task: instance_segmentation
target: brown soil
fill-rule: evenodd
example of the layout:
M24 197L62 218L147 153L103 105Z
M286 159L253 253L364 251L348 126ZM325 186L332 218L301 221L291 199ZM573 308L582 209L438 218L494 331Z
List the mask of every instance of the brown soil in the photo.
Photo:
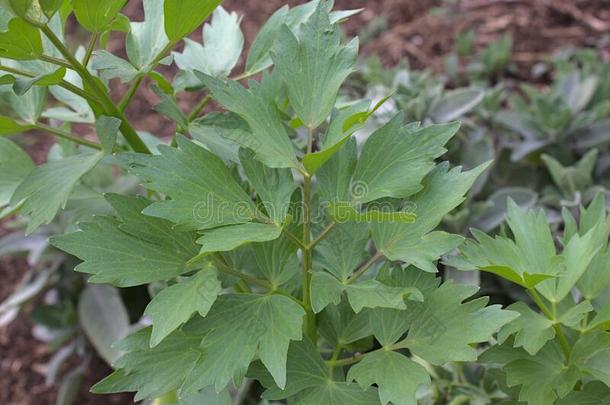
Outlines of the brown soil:
M548 58L552 52L567 45L596 47L606 59L610 59L610 0L374 0L337 0L337 9L366 8L363 12L349 20L344 26L348 36L357 35L365 30L370 39L362 45L362 54L378 54L386 65L392 65L405 58L413 68L429 67L439 72L442 68L444 57L451 51L457 34L472 29L476 30L476 47L481 47L509 32L514 38L513 62L517 65L519 78L526 79L533 65ZM45 346L31 337L31 324L25 315L21 316L8 327L0 330L0 404L13 405L29 404L36 405L54 404L58 386L45 387L42 371L50 356ZM296 5L304 1L256 0L225 0L223 4L228 9L243 15L242 28L245 34L247 49L264 21L282 4ZM136 128L165 138L173 135L174 125L151 110L158 98L143 85L127 113ZM100 359L94 359L88 369L77 404L131 404L131 395L95 396L87 392L87 388L108 373L109 369ZM7 296L20 278L24 267L22 260L1 260L0 265L0 300ZM52 141L49 137L37 135L20 138L21 144L28 149L38 163L43 162ZM130 0L125 12L132 18L141 19L141 0ZM180 97L179 102L186 112L197 102L202 94L189 94ZM112 36L109 51L123 54L124 36ZM126 86L117 83L112 95L117 98L125 91ZM72 38L81 42L86 41L86 34L72 30ZM172 68L166 68L164 72L168 78L172 76ZM76 132L87 135L90 130L78 128ZM201 40L200 31L192 36Z

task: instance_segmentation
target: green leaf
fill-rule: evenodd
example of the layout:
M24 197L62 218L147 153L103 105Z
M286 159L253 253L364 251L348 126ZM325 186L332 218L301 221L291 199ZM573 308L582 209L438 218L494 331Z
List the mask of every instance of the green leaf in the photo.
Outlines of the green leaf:
M166 36L165 31L159 28L164 25L164 14L163 12L164 0L143 0L144 12L144 22L130 22L131 28L127 36L126 43L126 51L129 59L134 66L140 70L148 70L150 66L169 43L168 37Z
M297 115L307 127L314 128L320 125L329 115L335 103L338 89L349 74L353 71L358 51L358 43L357 38L346 45L341 45L341 34L339 29L331 24L326 9L326 1L321 1L313 15L300 28L300 34L298 39L286 24L281 27L279 36L271 53L272 58L287 87L289 100Z
M240 19L236 13L229 13L221 5L214 11L211 24L205 24L203 30L204 46L186 37L183 53L173 52L175 62L181 71L176 79L177 88L196 88L204 85L194 74L193 71L199 71L214 77L226 78L237 63L243 48L244 38L240 28Z
M443 154L446 150L443 146L457 131L460 123L455 123L429 126L418 130L412 125L402 126L403 114L398 114L393 119L373 133L368 139L363 148L352 179L352 184L362 184L365 188L365 194L353 196L354 202L363 203L386 197L404 198L422 190L422 178L434 168L434 159Z
M249 74L253 74L261 71L272 65L271 57L269 53L273 46L282 26L286 21L290 8L286 5L279 9L267 20L258 33L251 46L246 61L246 66L245 71Z
M511 281L528 289L533 288L542 281L555 277L553 274L546 274L540 273L530 274L523 269L533 269L525 265L522 261L522 256L517 245L511 240L505 237L499 236L493 238L480 231L474 229L470 231L475 237L477 242L468 240L461 248L461 253L468 263L480 270L492 273Z
M125 4L127 0L71 0L72 7L79 23L81 25L90 32L99 33L104 32L114 20Z
M223 0L164 0L164 25L167 36L171 41L176 42L189 34L199 26L214 10Z
M64 77L66 73L66 67L61 67L49 73L44 73L32 78L17 77L13 85L13 90L17 96L21 96L28 92L33 85L42 86L48 86L60 83Z
M195 233L177 231L170 222L162 219L146 216L141 213L152 202L140 197L128 197L115 194L109 194L105 197L117 212L119 219L104 217L95 217L92 222L80 224L81 231L51 238L51 243L58 248L80 258L84 262L76 267L77 271L94 275L88 281L98 283L108 283L122 287L139 285L157 281L170 279L188 271L186 262L198 253L195 241Z
M432 263L441 256L459 245L462 241L462 237L439 231L431 232L441 221L446 214L460 204L464 199L464 195L487 165L482 165L467 172L462 172L459 167L449 170L448 164L440 164L423 180L423 190L417 194L406 204L410 207L414 207L413 211L417 217L415 223L408 224L385 222L371 224L372 237L378 250L391 260L400 260L414 265L426 271L435 272L437 267ZM443 198L439 199L440 194Z
M239 154L240 144L236 141L251 136L248 124L239 116L233 113L227 113L211 112L189 124L189 132L195 140L201 143L228 164L233 163L240 163Z
M575 404L582 405L610 405L610 389L604 384L598 381L593 381L588 383L579 391L574 391L569 394L558 402L557 405L571 405Z
M305 155L303 159L303 163L308 172L312 174L318 170L348 142L354 131L358 129L358 125L349 125L349 120L355 116L362 113L365 107L365 102L359 102L341 111L332 119L326 132L321 140L320 150L316 152ZM365 119L368 118L368 114Z
M8 205L14 192L22 181L28 176L31 171L35 169L35 165L27 154L19 147L15 143L8 139L0 138L0 172L3 174L0 178L0 210Z
M342 381L335 381L328 374L328 368L321 359L315 347L308 340L301 342L295 342L291 343L288 353L287 379L285 388L274 386L273 381L263 376L256 376L267 389L263 394L263 398L274 400L290 398L290 404L301 405L321 404L330 405L342 405L346 404L363 405L379 405L379 399L376 389L370 387L364 391L354 384L348 384ZM259 372L255 374L263 374Z
M610 386L610 335L606 332L597 330L581 336L579 340L574 345L572 353L569 361L583 372L603 382L606 386Z
M17 122L11 118L6 116L0 116L0 136L12 135L15 134L33 129L36 126L32 125L27 125L21 124Z
M352 183L351 177L357 161L357 145L355 139L350 138L340 150L325 163L317 173L318 186L319 192L323 199L330 203L343 202L351 202L354 195L359 196L366 192L367 188L364 184Z
M108 81L114 78L119 78L122 83L128 83L135 79L138 73L138 69L129 62L105 50L98 50L93 53L93 57L91 63L91 68L97 70L100 76L104 81Z
M269 167L278 168L288 167L299 168L300 164L297 160L294 147L290 139L286 128L283 123L278 109L274 101L268 93L271 77L259 83L251 81L249 90L245 88L238 83L230 80L225 82L207 75L197 73L200 78L210 90L216 100L229 110L240 115L250 125L251 133L244 137L230 138L239 144L255 152L255 157Z
M96 166L103 156L102 152L95 153L84 153L44 164L35 168L16 189L11 199L11 204L15 205L25 199L20 212L30 217L25 233L29 234L41 225L51 222L60 208L64 207L73 188L84 175Z
M314 252L314 265L318 265L334 275L344 283L349 277L359 264L365 261L367 257L366 247L369 237L369 230L367 224L350 222L336 225L329 235L316 246Z
M411 288L395 287L391 287L372 279L350 284L343 283L328 273L324 272L314 272L311 281L311 296L312 308L314 312L318 313L331 303L338 305L341 301L342 293L346 292L348 300L355 313L359 313L364 308L385 308L406 309L405 298L419 300L423 299L418 291Z
M274 287L278 287L290 281L298 272L298 260L296 255L297 245L286 237L279 236L276 240L260 243L255 243L251 246L258 269L271 284Z
M363 390L375 383L379 388L379 394L382 405L390 403L397 405L417 405L415 394L419 386L431 384L431 380L425 368L401 354L391 351L383 350L367 354L361 361L350 369L347 376L347 381L356 380Z
M373 334L369 317L369 311L362 311L356 315L345 299L338 305L329 305L317 316L319 333L325 340L334 345L347 345L370 336ZM375 312L381 311L378 308Z
M300 29L301 25L309 19L316 9L319 0L314 0L289 9L289 6L284 6L277 10L267 21L262 27L251 45L246 62L245 74L252 75L266 69L273 64L270 54L280 34L284 24L288 26L297 36ZM345 12L341 11L330 12L330 22L333 24L341 21L355 11L349 10ZM328 11L330 11L331 2L325 2L324 4Z
M143 180L148 188L167 194L171 199L155 202L145 209L144 214L166 219L189 229L207 229L219 226L250 222L255 216L255 206L249 197L234 179L229 170L220 159L205 149L181 136L177 136L177 147L159 146L160 155L123 154L118 157L135 174Z
M254 155L251 151L242 149L239 153L240 161L244 169L246 176L257 194L268 215L276 224L281 225L284 221L288 212L292 194L296 188L291 170L286 168L270 168L259 162L254 159Z
M5 58L19 60L31 60L38 59L43 53L43 49L41 35L39 30L20 18L12 18L8 24L8 30L0 33L0 57Z
M104 149L104 153L111 154L113 150L116 143L119 130L121 122L118 118L105 116L101 116L97 118L95 125L96 133L98 138Z
M203 236L196 240L202 246L199 255L192 260L197 260L207 254L215 252L221 252L233 250L247 243L258 242L265 242L278 238L282 232L282 228L272 224L254 223L248 223L221 227L208 230L203 232Z
M463 301L473 295L479 289L474 286L461 285L448 281L431 293L424 296L424 303L412 303L406 310L411 320L405 344L411 352L433 364L440 365L448 361L474 361L477 357L477 350L470 346L474 343L487 342L495 332L518 316L516 312L502 310L499 305L486 306L488 301L487 297L475 299L464 303ZM468 324L468 328L463 327Z
M171 334L158 345L151 349L149 343L151 336L151 328L147 328L134 333L119 343L116 347L127 352L114 364L118 369L92 387L91 392L101 394L128 391L137 391L134 401L139 401L146 398L154 398L159 397L172 390L179 388L196 365L200 364L205 355L205 351L201 346L203 335L183 332L179 330Z
M176 100L172 94L168 94L163 91L159 86L153 84L152 88L153 92L159 97L161 101L153 107L155 111L175 122L179 126L184 128L188 127L189 123L188 119L184 113L178 105Z
M534 356L529 356L525 351L518 349L507 350L508 342L503 345L494 347L483 354L480 361L484 363L495 363L503 365L503 369L506 373L506 382L509 387L521 386L518 399L529 404L544 405L552 405L558 399L563 397L571 391L581 375L576 367L565 365L560 346L553 341L548 343Z
M165 288L155 295L146 308L145 313L153 319L152 331L150 343L151 348L156 346L172 332L188 320L196 312L203 317L207 314L221 291L221 285L214 268L208 267L198 272L188 279Z
M8 0L3 3L7 3L13 13L33 25L37 26L41 26L48 23L49 17L61 6L60 1L56 0Z
M359 211L348 202L343 203L331 204L329 211L330 216L336 223L355 222L359 223L366 222L391 222L414 223L416 219L416 215L410 212L402 211L387 212L387 207L381 206L382 210L380 210L374 205L370 208L362 212Z
M183 390L188 393L208 385L215 385L217 391L225 387L231 379L244 372L257 355L273 377L276 384L282 388L286 385L286 365L288 348L290 341L302 339L301 325L305 311L291 299L279 295L227 294L219 297L208 314L201 322L200 328L207 332L203 345L207 354L206 358L194 368L185 382Z
M553 329L553 321L534 311L525 304L521 302L517 302L507 307L508 310L515 311L521 315L518 318L502 328L498 334L498 342L503 343L510 336L515 334L513 347L523 347L529 354L534 355L550 340L555 337L555 329Z

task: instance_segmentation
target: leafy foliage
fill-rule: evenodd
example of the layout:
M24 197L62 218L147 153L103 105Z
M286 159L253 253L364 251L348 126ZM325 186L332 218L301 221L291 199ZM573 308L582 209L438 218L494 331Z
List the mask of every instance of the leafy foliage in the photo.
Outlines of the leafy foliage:
M7 106L0 117L0 137L37 130L59 138L42 165L35 165L16 141L0 138L0 215L18 215L26 234L0 238L0 254L26 251L33 268L22 288L0 305L0 321L15 318L18 307L49 287L59 299L36 309L31 317L54 333L58 350L49 367L55 374L71 356L82 356L82 362L65 379L60 398L76 391L90 351L83 337L116 369L91 389L97 393L133 391L136 398L177 403L231 403L236 397L306 405L454 403L602 403L610 398L608 359L610 351L609 248L610 220L602 193L608 123L607 72L583 54L557 63L557 76L548 92L524 86L521 94L505 98L503 85L487 88L484 80L497 80L509 66L512 41L508 36L484 50L468 70L467 87L451 71L445 80L403 68L375 73L375 62L358 66L358 39L344 40L337 24L360 10L333 10L333 1L319 0L277 10L263 27L247 52L243 73L233 74L245 45L240 16L219 7L220 1L143 0L144 21L131 22L121 12L126 1L12 1L0 2L0 97ZM176 133L169 145L133 128L125 111L142 84L149 84L160 101L153 110L175 124ZM488 304L487 290L458 283L455 270L487 272L519 287L507 308ZM70 14L92 37L87 47L75 47L64 38L65 23ZM111 54L105 46L113 31L125 32L126 58ZM177 100L184 91L199 92L200 102L191 112L184 112ZM468 34L459 37L458 61L470 55L474 39ZM109 97L114 78L131 85L119 102ZM169 80L158 66L174 63L180 71ZM203 44L185 37L203 24ZM465 240L466 224L475 224L474 240ZM225 110L204 114L211 99ZM446 154L463 165L455 167L438 160ZM547 186L540 196L526 188L532 184ZM71 133L74 122L86 129L87 136ZM135 304L123 305L133 293L141 295ZM581 201L591 202L574 217ZM547 210L527 210L537 202ZM358 80L364 80L364 92L357 91ZM444 267L445 280L435 274ZM183 41L182 52L171 51Z

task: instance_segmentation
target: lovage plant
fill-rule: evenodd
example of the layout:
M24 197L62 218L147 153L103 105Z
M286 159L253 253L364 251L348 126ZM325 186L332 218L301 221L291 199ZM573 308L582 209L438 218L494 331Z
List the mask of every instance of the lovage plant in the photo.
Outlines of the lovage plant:
M474 230L475 241L469 241L462 248L462 260L458 259L457 267L464 269L473 268L493 273L525 288L533 302L516 302L507 308L520 313L519 317L503 327L498 334L498 345L485 352L480 361L498 369L493 373L514 399L534 405L563 404L606 403L610 397L610 385L608 359L610 355L610 304L608 299L610 288L610 251L608 245L610 230L610 218L607 214L603 194L599 194L587 208L581 208L578 222L566 208L563 212L565 227L560 243L563 249L558 253L544 212L524 211L513 203L509 205L508 224L513 237L499 236L493 238Z
M263 398L298 404L415 404L419 389L430 384L430 365L476 360L476 346L519 315L487 304L487 298L470 299L478 288L446 282L435 276L437 259L462 243L462 237L435 230L445 214L458 206L486 165L467 171L434 161L445 152L444 146L458 130L458 123L431 125L405 124L400 113L370 135L361 146L352 136L377 108L362 100L337 102L339 88L355 66L359 41L343 42L337 23L354 12L333 10L328 0L278 10L262 29L248 53L242 78L262 72L260 80L244 84L228 78L244 45L237 17L219 8L204 30L204 45L188 40L182 53L172 54L181 70L172 84L155 70L159 63L169 63L167 52L211 13L217 1L144 0L145 21L128 23L119 12L124 2L39 1L10 1L13 14L0 38L1 57L37 62L2 64L16 92L49 85L55 98L71 107L46 111L53 121L94 123L99 143L74 136L66 128L6 117L1 121L4 134L40 128L94 150L15 174L16 189L7 201L12 210L30 217L30 230L53 219L81 178L100 163L116 165L138 177L147 191L144 197L110 192L104 196L112 211L79 223L79 230L52 238L52 245L83 260L76 270L90 275L89 282L125 287L155 284L155 293L144 312L153 323L116 344L123 356L113 364L117 370L92 388L97 393L136 391L136 399L165 397L181 402L227 403L234 392L259 399L252 380L264 387ZM176 122L178 133L171 144L152 147L130 124L123 111L146 76L155 80L161 101L155 110ZM94 36L88 49L72 54L62 40L63 24L70 12ZM127 61L95 47L114 29L127 30ZM174 94L185 89L210 92L188 116L178 108ZM108 96L108 81L114 78L133 83L117 106ZM211 97L227 110L198 117ZM61 97L67 93L79 95L73 105Z

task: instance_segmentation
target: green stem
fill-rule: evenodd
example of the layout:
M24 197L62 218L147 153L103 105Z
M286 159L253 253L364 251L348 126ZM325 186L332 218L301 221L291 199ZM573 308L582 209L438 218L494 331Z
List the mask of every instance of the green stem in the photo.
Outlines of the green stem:
M43 61L63 67L67 68L68 69L73 69L73 67L67 62L61 59L52 56L46 55L41 55L40 58Z
M118 109L122 112L124 112L136 93L144 78L144 75L140 74L136 78L120 101L118 105Z
M377 251L377 252L358 268L347 281L347 284L350 284L355 281L365 273L369 268L372 265L378 260L383 257L383 254L379 251Z
M341 344L337 344L333 352L330 360L327 364L329 371L329 375L332 379L334 369L336 365L337 364L335 364L339 357L341 353L343 348Z
M316 325L316 318L314 313L311 308L311 299L310 295L312 256L310 247L311 235L311 196L312 180L310 174L304 174L303 193L303 235L302 242L304 246L302 249L302 289L303 301L306 311L304 323L304 331L310 340L315 344L317 340ZM312 151L313 133L313 128L308 128L308 143L307 152L309 155Z
M63 80L57 84L67 90L88 100L100 104L99 100L98 100L88 93L76 86L64 80ZM11 74L31 78L38 77L35 73L30 72L8 66L0 65L0 71L4 71Z
M213 97L209 94L200 100L200 101L191 112L187 118L189 123L195 120L199 115L205 108L209 103Z
M301 240L297 238L294 234L284 227L282 230L282 231L284 234L286 236L298 246L299 248L304 249L306 247Z
M552 312L545 303L539 293L534 289L536 288L532 288L527 290L528 293L532 298L534 302L548 319L552 321L554 330L555 330L557 339L561 347L566 360L570 360L571 350L570 345L564 333L560 323L557 323L555 314L556 310L554 304Z
M238 271L234 269L229 266L220 258L218 254L212 254L212 259L217 266L218 270L219 270L225 273L241 279L242 280L257 286L262 287L267 289L271 289L272 287L268 282L256 278L247 274Z
M92 34L90 41L87 48L85 56L83 60L83 64L86 68L87 67L91 58L93 51L94 51L98 41L99 37L99 33L96 32Z
M42 131L48 132L59 138L65 139L75 143L95 149L99 150L103 150L102 145L75 136L69 133L63 131L57 128L38 123L39 124L35 124L35 128Z
M392 345L386 346L369 352L363 353L358 353L350 357L336 360L329 360L324 362L329 366L331 365L335 367L345 366L354 364L358 362L368 354L375 353L383 351L392 351L407 348L406 341L407 340L403 340Z
M313 240L309 245L309 249L313 249L317 244L326 238L326 237L334 228L337 225L336 222L332 222L327 226L326 226L324 230L320 233L320 235Z
M107 90L101 81L93 76L69 51L48 26L42 26L41 30L67 61L76 72L77 72L84 82L88 83L91 89L96 95L105 113L121 120L121 124L120 128L121 132L134 151L149 154L151 153L149 149L129 123L125 116L114 104L110 98Z

